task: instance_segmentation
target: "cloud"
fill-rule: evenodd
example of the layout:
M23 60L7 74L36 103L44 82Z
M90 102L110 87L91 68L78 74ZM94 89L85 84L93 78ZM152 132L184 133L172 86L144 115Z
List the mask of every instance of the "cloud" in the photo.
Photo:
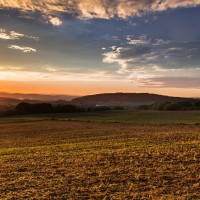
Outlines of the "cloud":
M149 42L151 41L147 39L146 35L143 35L138 38L139 39L134 39L130 38L132 37L130 34L128 37L127 35L128 44L139 45L145 44L144 45L151 43Z
M142 87L146 87L167 88L165 87L172 88L194 88L199 89L200 87L200 81L199 77L157 77L159 78L154 78L140 79L136 80L138 84Z
M29 71L31 70L25 68L21 69L13 67L8 68L0 67L0 72L1 70L0 76L0 80L9 80L16 81L20 80L27 81L66 81L78 81L88 81L90 82L91 80L96 81L108 81L115 80L115 76L114 78L113 75L103 71L89 71L89 70L83 73L83 72L78 70L76 72L64 69L58 70L57 69L44 67L42 71ZM76 78L79 77L78 79Z
M149 39L143 35L140 38L131 39L129 35L127 38L127 43L125 46L117 47L118 46L110 47L112 50L103 54L104 57L103 62L106 63L118 63L122 71L127 72L131 72L136 70L140 71L144 71L150 69L157 71L177 70L178 69L200 68L200 43L196 42L197 43L184 42L180 43L173 41L167 41L160 39Z
M120 37L116 36L112 35L114 36L105 36L105 39L111 41L120 41Z
M52 25L57 26L58 26L62 25L62 21L57 17L50 17L49 21Z
M50 72L58 72L59 70L57 67L47 66L43 68L45 71Z
M31 36L20 33L13 31L8 31L4 29L0 28L0 39L9 40L18 40L22 38L27 38L32 39L37 41L40 39L37 37Z
M5 67L0 66L0 70L6 71L4 70L10 71L14 71L12 70L19 71L20 71L24 69L23 67L7 67L9 66Z
M77 0L33 0L0 0L0 9L17 9L24 13L29 12L39 12L47 16L54 16L58 17L61 14L71 14L80 18L88 18L86 19L94 18L98 18L109 19L115 17L125 18L129 17L140 16L144 14L149 13L164 11L169 9L173 9L185 7L194 7L200 5L200 0L181 0L183 1L177 0L142 0L138 1L128 0Z
M27 47L14 45L10 45L8 48L15 50L19 50L23 52L24 53L38 52L35 50L37 49L30 48L32 47Z
M109 64L116 64L116 72L120 74L130 81L135 85L139 86L152 87L182 87L194 87L199 87L200 83L200 79L194 77L200 77L200 43L184 42L178 42L166 40L158 39L151 39L143 35L135 39L133 36L126 36L126 43L122 46L112 46L109 48L107 48L107 52L102 54L104 57L102 62Z
M11 40L15 40L19 39L23 37L25 37L25 35L23 34L18 33L14 31L8 32L4 29L1 29L0 27L0 39Z

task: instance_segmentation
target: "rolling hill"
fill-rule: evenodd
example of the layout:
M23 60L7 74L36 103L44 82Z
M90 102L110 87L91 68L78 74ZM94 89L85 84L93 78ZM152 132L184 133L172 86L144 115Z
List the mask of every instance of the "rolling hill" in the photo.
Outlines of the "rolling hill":
M194 99L190 98L173 97L169 96L160 95L156 94L142 93L103 93L105 94L100 94L85 96L76 98L71 101L71 102L76 104L97 105L103 105L107 106L114 105L124 105L122 106L129 105L135 105L148 104L164 102L171 102L188 101L186 100L192 101L190 100L194 101Z
M27 99L25 100L30 100L47 101L52 101L63 100L68 101L72 100L72 99L77 97L78 96L66 95L53 95L37 94L28 94L14 93L0 92L0 97L10 98L23 100Z

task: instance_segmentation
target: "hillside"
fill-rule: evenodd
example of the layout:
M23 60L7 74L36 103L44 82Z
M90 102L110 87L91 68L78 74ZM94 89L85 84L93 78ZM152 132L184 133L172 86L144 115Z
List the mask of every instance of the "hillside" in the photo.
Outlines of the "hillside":
M15 105L21 102L19 99L9 98L4 97L0 97L0 105Z
M4 97L0 97L0 105L13 105L14 106L22 102L33 103L39 103L43 101L34 100L26 99L21 100L21 99L8 98Z
M13 110L17 104L21 103L23 100L23 102L32 103L38 103L41 101L32 100L28 100L24 99L24 100L17 99L4 97L0 97L0 112L9 110Z
M17 99L4 97L0 97L0 112L4 111L13 110L14 110L16 106L20 103L25 102L30 104L45 103L49 103L55 105L62 105L70 103L68 102L70 101L60 100L53 101L49 100L45 101L40 100L26 99Z
M80 104L84 104L103 105L134 105L147 104L151 104L157 102L168 102L166 101L173 102L178 102L180 101L195 100L191 98L185 98L166 96L154 94L144 93L106 93L104 94L100 94L92 95L76 98L71 101L73 103Z
M53 95L37 94L28 94L14 93L0 92L0 97L10 98L23 100L25 99L30 100L47 101L52 101L63 100L68 101L72 100L72 99L77 97L78 96L66 95Z

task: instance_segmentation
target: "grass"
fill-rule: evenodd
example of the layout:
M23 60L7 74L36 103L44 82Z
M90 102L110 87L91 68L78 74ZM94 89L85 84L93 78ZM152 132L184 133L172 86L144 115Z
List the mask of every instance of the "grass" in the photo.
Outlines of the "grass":
M24 122L6 121L0 125L0 134L1 138L0 147L0 199L93 199L200 199L200 194L199 190L200 170L199 166L200 160L200 125L190 124L170 124L144 123L120 123L96 122L49 120L45 120L44 116L40 116L36 122L34 116L32 120L24 118ZM111 113L121 117L122 122L122 113ZM65 115L62 119L67 119ZM110 121L105 117L106 121Z
M195 124L200 123L200 111L140 111L134 110L130 111L124 110L126 111L115 111L97 112L79 113L57 114L40 114L23 116L18 116L5 118L1 118L0 120L0 124L22 122L35 121L48 120L46 119L63 120L83 121L102 122L119 122L124 123L147 124Z

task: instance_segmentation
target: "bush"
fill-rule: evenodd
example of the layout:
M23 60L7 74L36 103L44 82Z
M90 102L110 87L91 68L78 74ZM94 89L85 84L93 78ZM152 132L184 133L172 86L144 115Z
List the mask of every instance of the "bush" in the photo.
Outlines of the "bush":
M19 104L16 107L16 112L19 114L27 114L42 113L52 113L53 111L53 106L51 104L45 103L30 104L28 103L23 102Z

